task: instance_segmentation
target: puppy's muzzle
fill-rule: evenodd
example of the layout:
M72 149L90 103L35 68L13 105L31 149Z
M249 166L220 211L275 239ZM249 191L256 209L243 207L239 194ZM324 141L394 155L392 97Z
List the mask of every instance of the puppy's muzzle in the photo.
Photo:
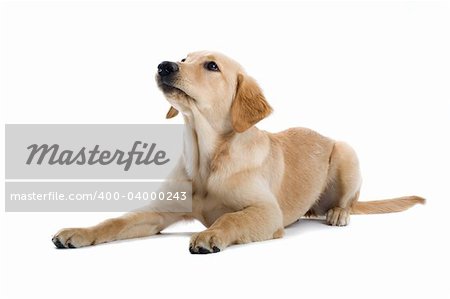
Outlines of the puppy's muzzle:
M160 77L165 77L170 75L179 71L179 68L177 64L173 62L168 61L164 61L158 65L158 73Z

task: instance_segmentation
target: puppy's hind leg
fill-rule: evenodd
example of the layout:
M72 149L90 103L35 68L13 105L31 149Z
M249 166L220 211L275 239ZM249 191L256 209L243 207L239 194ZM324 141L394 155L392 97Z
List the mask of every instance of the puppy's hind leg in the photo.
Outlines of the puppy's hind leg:
M326 223L333 226L344 226L348 224L350 219L350 209L353 202L358 200L360 187L362 182L360 172L358 159L354 150L348 145L342 142L336 142L331 155L330 160L329 180L330 184L329 189L333 192L328 192L328 205L326 215Z

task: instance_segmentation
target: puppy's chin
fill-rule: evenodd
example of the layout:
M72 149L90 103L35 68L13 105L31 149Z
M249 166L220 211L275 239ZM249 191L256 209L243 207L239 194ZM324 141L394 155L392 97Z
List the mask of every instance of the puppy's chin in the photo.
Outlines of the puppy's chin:
M182 90L178 88L173 86L172 84L165 82L164 81L161 77L157 75L156 77L156 81L159 88L164 94L166 97L175 100L195 100L187 94Z

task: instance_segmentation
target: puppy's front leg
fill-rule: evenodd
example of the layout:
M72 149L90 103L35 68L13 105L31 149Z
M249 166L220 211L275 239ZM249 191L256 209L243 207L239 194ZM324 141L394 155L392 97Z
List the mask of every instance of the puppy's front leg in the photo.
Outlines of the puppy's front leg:
M118 240L143 237L150 236L158 233L169 225L186 217L186 213L176 212L157 212L154 210L150 210L151 206L128 213L120 217L109 219L91 227L81 228L66 228L61 230L55 234L52 240L56 247L61 248L75 248L99 244ZM163 185L159 191L168 192L176 192L180 184L184 185L190 182L185 175L184 164L181 159L170 176L168 181Z
M150 236L156 234L169 225L183 218L183 213L177 213L142 211L128 213L120 217L109 219L91 227L81 228L69 228L63 229L56 233L52 239L56 247L61 248L75 248L99 244L118 240Z
M239 244L265 240L282 237L283 231L282 213L278 205L274 203L262 203L251 205L240 211L225 214L216 220L211 227L204 231L193 235L191 238L189 250L193 254L198 253L202 254L209 253L215 253L220 251L232 244Z

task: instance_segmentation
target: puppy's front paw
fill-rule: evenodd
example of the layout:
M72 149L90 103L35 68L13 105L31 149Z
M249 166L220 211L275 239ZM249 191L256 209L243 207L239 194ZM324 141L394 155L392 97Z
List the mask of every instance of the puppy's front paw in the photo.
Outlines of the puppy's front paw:
M225 248L226 246L221 235L221 232L217 230L212 229L210 230L206 230L202 232L194 234L191 238L189 249L190 253L195 254L202 254L215 253L219 252Z
M53 236L52 241L57 248L75 248L87 246L95 244L95 240L94 235L90 229L84 228L66 228L68 229L63 229L58 232Z

